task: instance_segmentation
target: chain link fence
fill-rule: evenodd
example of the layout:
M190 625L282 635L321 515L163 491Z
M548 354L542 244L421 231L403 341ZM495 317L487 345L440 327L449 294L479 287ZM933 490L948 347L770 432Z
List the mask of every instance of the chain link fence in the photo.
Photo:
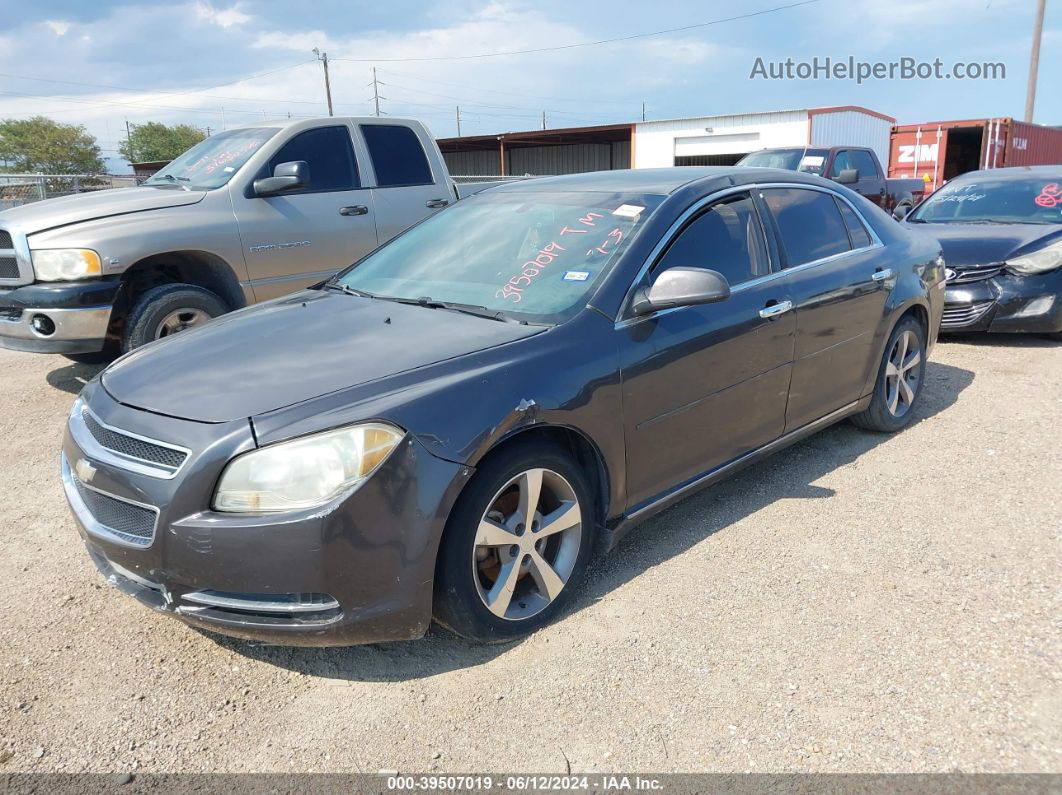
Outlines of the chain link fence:
M141 183L146 177L130 175L85 174L34 174L0 173L0 210L50 198L112 188L135 186Z

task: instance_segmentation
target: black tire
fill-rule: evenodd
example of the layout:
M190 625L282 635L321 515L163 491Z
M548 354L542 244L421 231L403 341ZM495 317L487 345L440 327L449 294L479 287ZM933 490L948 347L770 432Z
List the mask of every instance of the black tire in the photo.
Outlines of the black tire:
M125 353L155 340L160 324L172 313L186 309L191 313L204 313L212 319L228 312L230 307L217 295L203 288L192 285L178 283L164 285L147 290L136 299L126 321L122 341L122 352Z
M925 379L926 357L926 335L923 326L915 318L908 316L902 319L893 330L885 347L875 382L872 400L867 409L851 417L854 424L863 429L889 433L897 432L907 426L912 420L923 390ZM910 369L917 372L914 380L913 397L900 414L890 408L890 391L887 375L891 358L897 353L897 343L904 334L913 334L917 340L920 357L917 364Z
M505 447L485 459L457 501L447 523L438 556L434 589L434 617L438 623L464 638L485 643L499 643L526 636L548 623L564 610L579 585L592 552L597 523L595 495L586 477L569 454L556 446L537 439ZM537 612L525 618L503 618L490 611L480 593L480 588L486 590L477 555L477 538L480 522L503 489L522 473L537 469L551 470L547 478L559 475L577 498L581 519L578 528L566 532L578 534L579 544L570 573L556 596ZM542 599L535 571L518 572L511 602L517 611L526 606L523 600ZM565 536L561 532L537 542L549 544ZM549 498L547 484L543 480L544 500ZM543 546L543 557L548 558L552 552ZM556 566L561 554L555 551L557 558L551 563ZM527 532L532 544L535 537ZM504 570L499 567L498 580Z

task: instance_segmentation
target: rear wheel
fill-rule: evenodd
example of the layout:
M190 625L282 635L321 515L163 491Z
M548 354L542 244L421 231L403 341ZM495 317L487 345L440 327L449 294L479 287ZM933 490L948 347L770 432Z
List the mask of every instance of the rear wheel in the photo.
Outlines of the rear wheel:
M521 637L548 623L571 598L591 554L594 523L593 493L582 473L567 454L553 445L530 441L502 451L482 465L462 494L450 518L439 557L435 590L435 619L463 637L483 642L499 642Z
M852 421L861 428L882 432L894 432L900 430L910 423L923 386L926 362L925 354L926 346L925 333L921 324L914 317L905 317L895 327L888 341L875 384L872 401L866 410L852 417Z
M136 299L125 325L122 344L122 352L127 352L150 342L203 325L216 317L230 310L218 295L203 288L186 284L169 284L153 288L145 292Z

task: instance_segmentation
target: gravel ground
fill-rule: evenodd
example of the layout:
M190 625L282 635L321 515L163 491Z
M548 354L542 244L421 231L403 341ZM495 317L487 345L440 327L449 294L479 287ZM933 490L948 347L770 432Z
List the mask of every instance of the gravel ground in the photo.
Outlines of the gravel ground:
M1060 590L1062 345L1040 339L963 339L937 345L917 423L893 438L838 425L686 501L644 525L593 568L574 613L523 642L482 649L439 631L412 643L322 651L266 647L207 636L151 612L103 584L83 551L59 488L57 455L64 416L80 384L95 370L56 358L0 352L0 432L6 543L0 562L0 771L467 771L787 771L1062 771L1062 647Z

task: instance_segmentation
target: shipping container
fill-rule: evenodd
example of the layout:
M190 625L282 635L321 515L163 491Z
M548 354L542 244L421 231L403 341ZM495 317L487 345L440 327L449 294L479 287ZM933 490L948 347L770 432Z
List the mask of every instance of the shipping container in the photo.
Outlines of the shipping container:
M1062 164L1062 129L1031 124L1004 117L1002 118L940 122L896 126L892 128L889 163L889 178L919 178L925 181L928 193L954 177L973 170L1025 165Z

